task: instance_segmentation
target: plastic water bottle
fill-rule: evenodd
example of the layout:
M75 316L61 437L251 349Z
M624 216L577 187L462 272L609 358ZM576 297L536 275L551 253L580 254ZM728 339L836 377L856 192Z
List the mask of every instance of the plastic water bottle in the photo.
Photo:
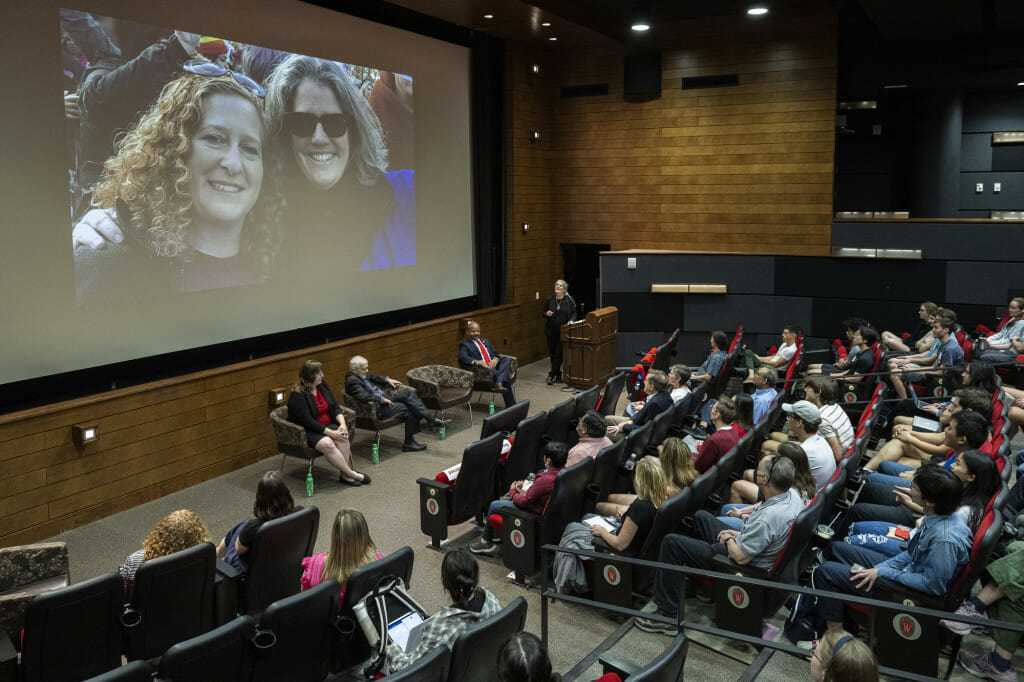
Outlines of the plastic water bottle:
M491 400L489 404L489 415L493 415L495 412L495 406L493 400Z
M636 453L631 453L629 458L623 467L628 471L634 471L637 461L637 457Z
M372 444L372 463L375 465L379 464L379 446L376 442Z
M308 471L306 479L306 493L307 497L314 497L314 482L313 477L311 472Z
M439 439L441 440L445 440L446 438L446 428L443 424L439 429Z

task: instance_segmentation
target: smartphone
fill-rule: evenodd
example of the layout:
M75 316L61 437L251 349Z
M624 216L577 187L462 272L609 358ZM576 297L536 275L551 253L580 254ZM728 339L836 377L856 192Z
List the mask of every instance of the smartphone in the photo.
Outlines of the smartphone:
M905 541L909 539L910 535L910 531L908 528L900 527L896 527L894 530L894 535L899 539Z
M856 571L865 570L863 566L858 563L854 563L851 567L851 571Z

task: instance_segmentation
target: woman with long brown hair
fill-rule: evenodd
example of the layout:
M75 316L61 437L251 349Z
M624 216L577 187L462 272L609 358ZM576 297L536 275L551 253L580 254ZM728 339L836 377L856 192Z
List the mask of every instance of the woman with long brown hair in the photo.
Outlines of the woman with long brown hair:
M343 598L347 580L355 570L383 556L376 549L375 543L370 535L364 515L356 509L342 509L337 513L333 525L329 550L303 559L302 563L304 571L300 580L301 590L308 590L324 581L334 579L342 585L339 600Z

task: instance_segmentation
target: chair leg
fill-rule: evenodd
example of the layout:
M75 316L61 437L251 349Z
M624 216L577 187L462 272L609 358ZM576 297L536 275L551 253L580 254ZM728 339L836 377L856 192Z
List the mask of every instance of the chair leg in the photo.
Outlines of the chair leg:
M279 469L279 471L283 471L284 464L287 457L287 455L286 454L282 454L282 458L281 465Z
M472 406L471 402L467 402L467 408L469 415L470 426L472 427L473 425L473 413Z

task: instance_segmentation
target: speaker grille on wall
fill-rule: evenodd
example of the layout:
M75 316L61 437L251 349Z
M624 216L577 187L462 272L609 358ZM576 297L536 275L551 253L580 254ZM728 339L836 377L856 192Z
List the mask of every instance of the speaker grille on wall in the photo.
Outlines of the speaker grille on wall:
M626 98L636 100L655 99L661 96L661 52L651 52L624 56L624 76L623 93Z
M608 95L609 89L607 82L597 84L589 84L570 86L562 86L560 89L560 98L566 98L597 96Z
M725 74L721 75L690 77L682 77L682 89L695 89L721 87L738 86L739 82L739 78L738 74Z

